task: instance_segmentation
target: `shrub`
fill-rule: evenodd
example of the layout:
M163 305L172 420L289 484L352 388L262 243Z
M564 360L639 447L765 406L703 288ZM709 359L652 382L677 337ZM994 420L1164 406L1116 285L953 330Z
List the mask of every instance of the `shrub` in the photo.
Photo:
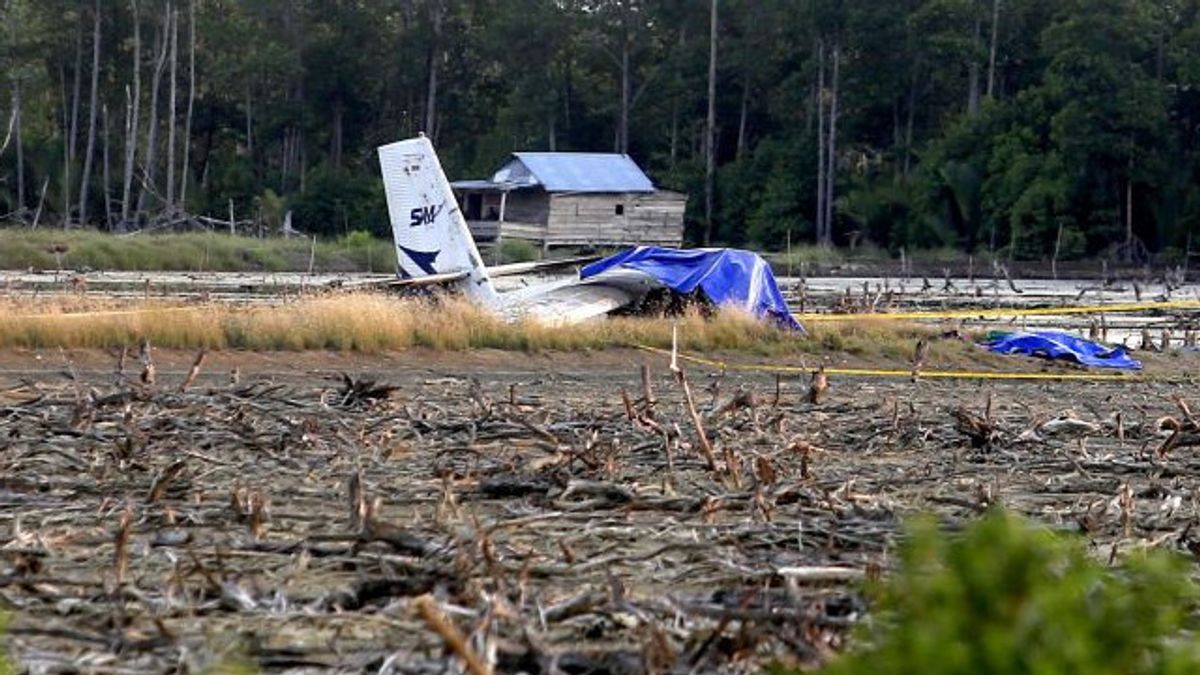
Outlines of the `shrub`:
M874 674L885 675L1012 675L1034 673L1111 675L1200 672L1200 650L1192 639L1183 639L1197 591L1182 560L1159 551L1136 555L1120 570L1111 570L1090 559L1081 540L1057 534L998 511L970 526L961 536L944 537L932 522L922 522L912 529L902 549L898 573L876 590L879 616L862 634L862 647L827 666L826 675Z
M8 615L0 610L0 675L11 675L14 671L7 657L7 654L2 641L7 631L8 619Z
M526 240L516 239L503 239L500 244L500 258L503 263L513 263L534 261L540 259L540 251L536 244Z

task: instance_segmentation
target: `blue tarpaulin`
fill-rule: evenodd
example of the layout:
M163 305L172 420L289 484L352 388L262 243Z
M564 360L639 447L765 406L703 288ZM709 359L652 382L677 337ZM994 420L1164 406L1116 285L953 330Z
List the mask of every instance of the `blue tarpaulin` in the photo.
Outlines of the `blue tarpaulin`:
M1087 366L1133 370L1140 370L1143 364L1129 356L1124 347L1118 346L1110 347L1066 333L1058 331L1038 331L1009 333L990 336L985 346L991 351L1003 354L1021 354L1051 359L1069 360Z
M710 301L719 306L732 305L743 309L760 318L768 316L787 328L803 331L802 327L792 315L767 262L753 252L729 248L707 249L677 249L653 247L637 247L592 263L581 270L581 279L588 279L608 270L618 268L635 270L647 274L674 291L683 294L690 294L700 290Z

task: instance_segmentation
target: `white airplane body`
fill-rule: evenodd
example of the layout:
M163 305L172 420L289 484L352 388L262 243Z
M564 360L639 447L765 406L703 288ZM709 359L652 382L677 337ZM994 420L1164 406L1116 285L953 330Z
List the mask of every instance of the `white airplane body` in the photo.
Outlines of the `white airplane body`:
M548 324L562 325L580 322L602 315L629 304L662 284L654 277L636 270L614 268L587 279L572 279L539 285L504 293L497 293L429 138L421 136L379 147L378 151L400 273L406 279L421 283L449 283L457 285L468 298L512 320L525 318Z

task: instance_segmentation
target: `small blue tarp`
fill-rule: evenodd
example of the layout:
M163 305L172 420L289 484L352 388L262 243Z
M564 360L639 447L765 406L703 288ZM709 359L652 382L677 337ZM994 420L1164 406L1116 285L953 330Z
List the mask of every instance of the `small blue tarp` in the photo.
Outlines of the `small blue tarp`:
M1026 332L1004 333L989 337L985 345L990 351L1003 354L1021 354L1051 359L1069 360L1087 366L1133 370L1139 370L1143 367L1139 361L1129 356L1124 347L1118 346L1110 347L1060 331Z
M802 326L792 315L767 262L754 252L731 248L679 249L652 247L637 247L595 262L581 269L581 279L587 279L614 268L637 270L651 276L672 290L685 295L700 290L713 303L719 306L732 305L743 309L760 318L769 316L782 326L803 332Z

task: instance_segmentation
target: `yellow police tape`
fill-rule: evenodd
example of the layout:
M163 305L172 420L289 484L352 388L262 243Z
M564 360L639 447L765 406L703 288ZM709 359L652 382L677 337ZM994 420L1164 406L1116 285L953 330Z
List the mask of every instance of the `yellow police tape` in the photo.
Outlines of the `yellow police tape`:
M1193 309L1200 310L1200 300L1162 301L1161 302L1055 307L968 309L961 310L863 313L806 313L794 315L802 322L871 321L938 319L979 319L1024 316L1049 316L1112 313L1122 313L1174 309Z
M1187 382L1193 378L1170 377L1162 375L1103 373L1070 373L921 370L916 374L919 379L961 379L1027 381L1145 382ZM675 359L730 372L751 372L785 374L810 374L817 368L766 364L736 364L676 352ZM824 372L828 375L859 377L882 377L911 378L914 374L912 370L894 369L862 369L825 367ZM640 350L669 357L673 356L670 350L643 345L637 345Z

